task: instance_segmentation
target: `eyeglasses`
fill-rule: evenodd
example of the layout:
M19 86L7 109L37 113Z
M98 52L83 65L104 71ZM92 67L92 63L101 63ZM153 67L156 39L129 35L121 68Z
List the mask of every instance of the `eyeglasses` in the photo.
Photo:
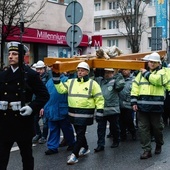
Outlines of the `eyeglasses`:
M7 55L11 56L9 55L14 55L15 56L19 54L18 52L8 52L10 53Z

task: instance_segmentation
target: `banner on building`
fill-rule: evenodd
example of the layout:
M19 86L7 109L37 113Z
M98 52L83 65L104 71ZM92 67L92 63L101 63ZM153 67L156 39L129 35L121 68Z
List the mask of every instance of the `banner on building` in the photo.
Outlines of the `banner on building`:
M167 24L168 20L167 15L168 0L157 0L155 1L156 5L156 26L158 27L162 27L162 38L167 38Z

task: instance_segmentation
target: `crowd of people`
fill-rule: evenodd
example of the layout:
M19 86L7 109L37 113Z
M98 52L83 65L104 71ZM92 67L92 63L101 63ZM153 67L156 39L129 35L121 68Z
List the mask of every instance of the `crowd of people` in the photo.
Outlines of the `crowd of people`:
M47 145L46 155L57 154L60 146L67 146L67 150L72 152L67 159L67 164L72 165L78 162L79 157L82 157L90 153L86 132L87 127L93 124L95 119L97 123L96 133L98 138L96 139L97 145L93 152L97 153L105 150L106 126L109 122L109 133L106 137L111 137L113 142L111 148L119 147L119 143L127 140L127 133L131 134L131 140L136 141L137 137L136 132L138 126L140 137L141 146L144 152L140 155L140 159L147 159L152 157L152 151L151 142L153 136L155 143L155 154L160 154L164 143L163 136L163 130L165 125L169 124L169 118L170 108L169 104L170 98L170 68L166 67L161 60L161 56L155 52L142 58L147 62L147 68L142 68L138 71L126 69L120 69L108 68L96 70L90 69L89 65L85 62L80 62L76 68L76 72L72 73L58 73L54 72L46 66L44 62L40 60L31 67L24 66L27 73L25 79L25 89L24 97L25 101L24 106L21 100L23 93L20 86L22 78L20 73L21 71L18 65L19 61L19 51L17 42L8 42L9 58L9 67L5 68L0 74L0 85L1 89L0 98L0 134L3 138L0 142L0 169L6 170L9 159L10 149L15 141L20 148L24 170L34 170L34 159L32 153L32 144L38 143ZM61 132L63 135L63 142L60 138ZM24 45L24 51L29 50ZM134 125L134 116L137 122ZM10 128L3 128L9 125L10 123ZM40 127L40 119L43 123Z

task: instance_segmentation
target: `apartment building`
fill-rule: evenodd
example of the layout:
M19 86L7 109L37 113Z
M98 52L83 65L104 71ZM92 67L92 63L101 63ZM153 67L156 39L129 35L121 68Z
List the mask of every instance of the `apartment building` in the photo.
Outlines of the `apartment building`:
M71 0L46 0L46 3L39 16L36 21L27 27L25 24L25 31L22 37L23 43L30 47L30 54L27 60L31 64L41 59L42 61L46 56L55 57L62 57L64 58L71 57L71 49L68 45L66 41L66 36L68 28L73 24L68 23L66 19L66 9L68 4L74 2ZM90 53L89 41L93 35L93 22L94 2L90 0L87 1L81 0L76 1L81 5L83 10L82 14L82 19L75 25L79 26L82 32L82 39L80 43L74 50L74 54L77 55L83 54ZM30 14L38 10L42 0L37 0L35 6L28 11ZM8 37L8 41L14 40L15 41L19 41L20 37L15 35ZM75 13L75 15L79 15L79 13ZM36 2L31 0L30 2ZM6 58L3 59L6 60Z
M125 54L130 53L131 53L131 50L128 42L126 38L123 34L127 35L127 32L124 24L120 22L121 18L120 14L121 12L116 0L94 0L94 34L97 35L102 35L102 47L104 48L108 46L112 46L115 45L119 47ZM151 50L151 29L156 26L156 13L155 2L156 1L152 0L146 5L143 1L143 8L145 4L145 6L144 11L141 11L140 15L142 15L142 25L143 23L145 29L142 34L141 36L140 51L138 52L150 52ZM162 49L166 50L166 43L163 39L163 45Z

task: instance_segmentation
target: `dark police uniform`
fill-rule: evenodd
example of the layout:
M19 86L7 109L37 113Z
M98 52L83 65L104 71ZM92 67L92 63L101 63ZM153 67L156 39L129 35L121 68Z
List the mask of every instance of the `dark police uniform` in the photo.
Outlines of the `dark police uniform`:
M11 67L5 71L0 73L0 101L7 101L8 105L6 110L0 110L0 170L6 170L9 159L10 150L14 142L18 142L17 143L20 149L20 153L22 157L23 167L24 170L34 170L34 159L32 155L32 139L34 132L34 127L33 123L34 117L34 113L39 113L39 111L45 104L49 98L49 94L46 88L40 79L39 74L34 71L27 66L25 66L26 77L25 94L25 102L33 111L31 115L27 116L22 116L19 110L14 111L9 104L11 102L21 101L21 74L18 68L14 73ZM32 102L32 95L35 94L36 98Z

